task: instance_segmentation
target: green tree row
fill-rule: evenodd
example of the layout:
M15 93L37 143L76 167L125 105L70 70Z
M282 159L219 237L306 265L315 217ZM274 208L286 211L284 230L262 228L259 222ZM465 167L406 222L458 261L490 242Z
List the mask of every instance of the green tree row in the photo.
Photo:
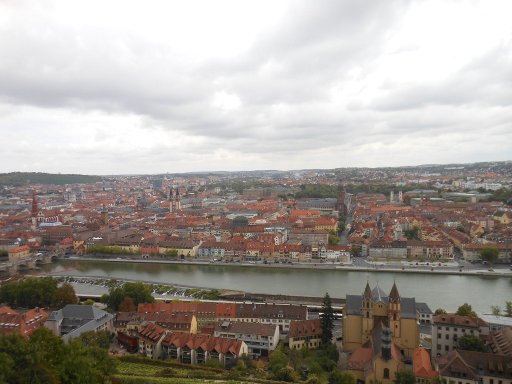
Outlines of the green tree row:
M152 294L151 286L140 282L127 282L121 286L109 288L109 293L102 296L101 298L101 302L107 304L109 308L115 311L121 310L126 311L135 310L132 308L137 308L139 303L153 303L155 300Z
M512 317L512 301L506 301L504 311L502 309L499 305L495 305L491 306L491 310L494 315L499 316Z
M33 278L15 281L6 283L0 286L0 303L5 303L10 306L15 307L23 307L27 308L40 307L49 307L60 308L68 304L76 304L78 301L73 287L68 283L64 283L59 288L57 280L49 277L43 278Z
M87 253L92 254L114 254L118 255L127 254L134 254L136 253L131 251L121 248L123 247L117 246L111 246L95 245L93 246L88 246L87 249Z
M16 334L5 336L0 336L0 384L23 384L27 383L36 384L55 384L59 383L80 384L109 383L111 375L115 373L116 361L109 356L105 347L105 338L101 334L95 335L84 334L81 339L73 339L68 344L64 344L61 338L55 335L49 330L43 327L36 330L28 339Z

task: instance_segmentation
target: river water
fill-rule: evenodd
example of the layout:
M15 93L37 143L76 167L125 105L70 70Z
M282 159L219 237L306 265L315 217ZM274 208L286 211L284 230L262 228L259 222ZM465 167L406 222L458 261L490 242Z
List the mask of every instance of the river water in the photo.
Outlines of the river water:
M216 264L199 265L185 264L165 264L92 261L63 260L56 263L43 266L43 271L61 275L139 280L178 285L238 290L256 293L296 295L301 296L323 296L327 291L332 297L344 298L346 294L361 294L368 279L372 287L378 284L385 292L389 292L394 280L402 297L415 297L417 301L426 302L432 310L443 308L449 311L454 311L465 302L470 303L478 313L489 313L491 305L505 306L505 301L512 301L512 278L471 275L449 275L385 272L376 272L337 270L315 270L311 269L228 266Z

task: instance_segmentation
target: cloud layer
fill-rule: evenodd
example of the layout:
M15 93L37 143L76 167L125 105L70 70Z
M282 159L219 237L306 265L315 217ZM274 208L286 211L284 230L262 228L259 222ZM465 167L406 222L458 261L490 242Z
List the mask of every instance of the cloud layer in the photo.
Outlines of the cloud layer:
M226 1L154 2L92 2L49 1L40 3L7 1L0 4L0 135L3 145L0 154L0 171L41 171L103 174L174 172L211 170L282 169L399 165L512 159L512 25L507 18L512 12L511 2L399 1L376 2L353 0L325 2Z

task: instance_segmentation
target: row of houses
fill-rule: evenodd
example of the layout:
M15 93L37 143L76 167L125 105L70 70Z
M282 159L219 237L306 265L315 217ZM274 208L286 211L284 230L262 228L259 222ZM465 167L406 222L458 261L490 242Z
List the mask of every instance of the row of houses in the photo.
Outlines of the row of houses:
M377 240L370 243L368 249L369 257L373 259L388 260L423 260L427 261L448 260L453 260L454 256L454 249L452 244L448 241L439 241L401 240L389 241Z
M223 320L236 321L247 323L258 323L274 325L278 327L281 334L288 334L292 320L307 320L308 313L306 305L298 305L259 303L226 303L204 302L173 302L167 303L139 304L136 313L124 312L118 313L116 320L116 327L122 326L126 322L121 320L131 316L132 324L144 321L152 321L160 322L164 325L164 317L166 322L172 322L176 319L185 319L184 322L192 323L198 326L190 325L190 332L197 331L209 323L216 322ZM155 318L161 319L156 321Z
M137 340L137 349L138 353L152 359L158 359L173 358L188 364L203 364L212 359L218 360L223 366L232 366L244 354L254 357L267 357L277 346L280 340L279 326L275 325L223 320L214 325L213 332L193 333L171 330L153 322L144 322L138 331L131 336ZM313 349L320 347L322 331L320 321L316 320L292 321L292 325L286 341L291 349L299 349L306 347ZM123 340L123 335L119 338L120 332L118 330L118 339Z
M346 246L328 245L309 245L297 243L275 245L271 244L255 242L247 242L249 243L235 242L205 242L198 248L197 257L205 259L210 259L225 260L230 262L237 261L256 261L279 262L285 263L290 262L296 262L305 263L319 261L331 261L345 263L350 263L351 258L350 247Z
M192 257L208 260L245 261L292 262L310 262L314 259L350 263L350 248L345 246L328 245L328 234L324 230L320 233L314 232L305 232L301 238L295 238L288 243L283 244L273 240L267 241L262 241L251 239L246 239L242 237L234 238L229 241L200 241L196 242L189 239L159 241L155 239L145 239L140 235L111 240L99 237L92 237L83 242L76 241L74 245L76 249L83 249L83 252L90 252L101 247L105 249L110 248L130 254L168 255L172 251L177 257L186 258ZM319 243L318 236L322 236Z

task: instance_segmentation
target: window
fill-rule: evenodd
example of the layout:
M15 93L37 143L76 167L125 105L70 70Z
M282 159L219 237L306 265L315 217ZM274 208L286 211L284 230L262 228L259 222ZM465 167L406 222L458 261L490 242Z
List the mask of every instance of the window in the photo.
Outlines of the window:
M384 379L389 379L389 369L387 368L385 368L383 374Z

